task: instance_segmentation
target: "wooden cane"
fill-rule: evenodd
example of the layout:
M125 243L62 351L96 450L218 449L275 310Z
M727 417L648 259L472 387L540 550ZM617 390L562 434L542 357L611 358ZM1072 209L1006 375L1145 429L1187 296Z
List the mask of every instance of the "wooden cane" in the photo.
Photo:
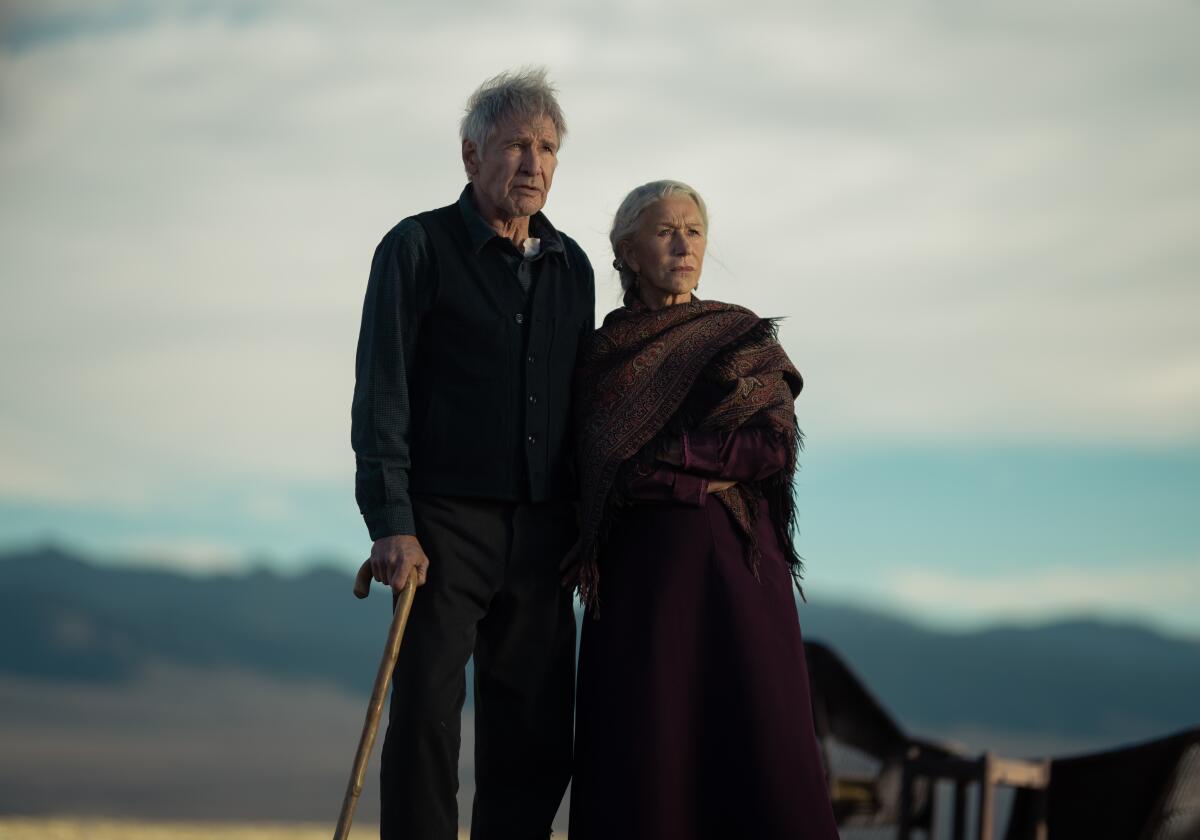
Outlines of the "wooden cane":
M345 794L334 834L334 840L347 840L357 802L362 791L367 764L374 744L386 694L416 591L416 574L413 570L395 608L385 647L385 651L377 673L364 725L355 756L350 781ZM353 590L356 597L365 599L369 593L372 577L370 564L367 560L358 571Z

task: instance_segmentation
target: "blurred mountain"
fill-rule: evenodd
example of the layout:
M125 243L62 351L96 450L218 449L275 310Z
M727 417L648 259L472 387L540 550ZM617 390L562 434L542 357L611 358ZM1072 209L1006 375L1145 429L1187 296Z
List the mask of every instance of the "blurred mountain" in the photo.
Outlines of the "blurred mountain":
M370 690L390 615L390 599L380 587L363 603L352 597L349 575L321 568L291 577L263 570L237 574L187 575L165 570L94 564L83 557L53 546L0 554L0 671L67 681L106 682L131 679L150 661L191 666L235 666L274 676L321 678L355 692Z
M0 674L59 683L117 684L134 680L153 664L205 669L242 669L265 677L323 682L355 696L370 690L390 615L390 599L380 586L365 603L352 598L348 574L324 568L289 577L268 571L192 576L167 571L97 564L57 547L0 553ZM862 608L816 602L800 606L805 637L822 639L835 647L909 730L931 734L978 730L1046 735L1089 742L1134 740L1200 723L1200 641L1169 638L1145 627L1084 619L1026 627L1001 626L977 632L946 633Z
M974 632L953 633L933 631L899 619L851 606L802 606L802 623L807 638L820 638L834 647L908 730L930 734L961 733L980 730L1026 735L1031 743L1041 740L1096 744L1133 741L1200 724L1200 640L1171 638L1138 624L1079 618L1031 626L997 626Z

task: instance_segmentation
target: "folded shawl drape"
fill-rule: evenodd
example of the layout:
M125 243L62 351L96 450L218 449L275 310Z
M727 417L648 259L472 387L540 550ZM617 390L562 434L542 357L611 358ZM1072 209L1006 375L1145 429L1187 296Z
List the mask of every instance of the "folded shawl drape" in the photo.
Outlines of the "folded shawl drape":
M758 550L753 538L758 494L764 495L781 548L797 581L802 567L793 544L795 517L793 482L801 436L795 424L793 401L802 388L802 379L777 340L777 321L761 318L744 307L713 301L693 301L651 310L638 300L610 313L580 354L575 386L575 429L581 496L580 597L591 610L598 608L599 549L622 503L616 483L619 467L656 440L688 430L731 432L744 426L767 426L780 432L789 452L785 469L759 482L738 484L714 495L729 509L746 543L748 562L757 574Z

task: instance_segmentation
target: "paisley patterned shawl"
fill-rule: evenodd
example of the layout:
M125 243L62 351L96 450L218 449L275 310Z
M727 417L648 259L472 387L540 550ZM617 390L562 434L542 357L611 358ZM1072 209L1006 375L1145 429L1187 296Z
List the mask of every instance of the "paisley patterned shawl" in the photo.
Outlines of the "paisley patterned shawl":
M757 548L754 538L758 496L765 495L777 534L794 576L799 577L800 561L793 548L794 514L792 483L800 440L792 405L803 381L776 339L776 321L760 318L744 307L719 302L697 300L652 311L638 301L610 313L581 355L576 375L575 422L581 489L580 597L590 608L597 608L598 552L622 501L615 487L619 468L658 437L685 430L732 431L743 426L769 426L784 434L790 454L785 469L754 486L741 483L714 495L728 507L746 540L750 562L757 574ZM697 410L687 398L702 379L720 398Z

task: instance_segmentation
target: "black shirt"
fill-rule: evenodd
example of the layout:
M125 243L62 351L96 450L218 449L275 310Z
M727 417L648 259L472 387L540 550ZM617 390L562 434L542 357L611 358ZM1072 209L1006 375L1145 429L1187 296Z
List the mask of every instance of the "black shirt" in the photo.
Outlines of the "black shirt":
M530 236L541 239L541 252L526 259L510 240L497 234L476 211L468 184L456 204L404 219L383 238L375 253L365 300L358 346L351 436L356 458L356 498L372 539L415 532L409 493L541 502L575 497L569 433L570 389L577 348L594 327L594 276L586 255L573 240L557 231L540 211L530 218Z

